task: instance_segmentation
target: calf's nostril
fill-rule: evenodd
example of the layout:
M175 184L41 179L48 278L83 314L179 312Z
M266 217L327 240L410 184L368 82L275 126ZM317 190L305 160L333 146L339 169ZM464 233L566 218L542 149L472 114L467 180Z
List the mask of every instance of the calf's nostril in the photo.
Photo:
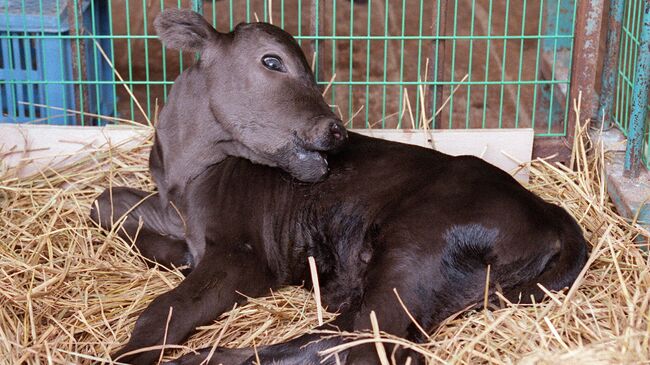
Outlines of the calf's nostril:
M344 138L344 129L339 123L333 122L330 125L330 130L333 137L338 140Z

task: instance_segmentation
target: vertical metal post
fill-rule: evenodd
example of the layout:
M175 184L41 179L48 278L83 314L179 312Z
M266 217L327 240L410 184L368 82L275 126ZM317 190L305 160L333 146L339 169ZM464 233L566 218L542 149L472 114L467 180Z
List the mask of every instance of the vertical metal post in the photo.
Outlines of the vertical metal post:
M579 0L578 4L575 27L574 47L573 50L574 58L572 63L570 92L569 103L569 122L567 126L567 137L572 144L571 137L574 131L576 120L576 116L572 109L573 100L578 98L581 93L582 96L581 107L581 118L591 118L595 116L596 106L597 103L595 91L595 86L597 71L598 49L599 49L601 24L604 7L604 0Z
M650 91L650 0L643 0L644 6L638 58L633 92L632 109L628 131L628 136L624 167L624 174L628 177L638 177L640 172L642 152L644 139L644 127L647 115L648 95Z
M79 81L88 81L88 74L86 43L88 42L82 39L77 41L77 56L79 59L79 73ZM75 9L68 9L68 11L74 11L76 8L76 15L77 21L75 25L77 34L82 36L86 35L84 24L84 8L83 1L74 2L74 0L71 5L75 5ZM83 113L91 112L90 104L89 91L90 85L81 85L81 96L83 99L82 103L78 106L81 112L81 124L85 125L87 116L86 118ZM87 12L91 12L89 8Z
M192 0L192 10L200 14L203 14L203 0Z
M192 10L202 15L203 15L203 0L192 0L192 5L191 3ZM200 58L200 53L197 52L195 55L195 59L197 62Z
M323 52L322 42L320 40L321 29L320 22L321 15L324 10L320 0L311 0L310 13L312 33L314 37L311 42L313 55L309 55L308 60L311 60L315 54L313 70L317 83L322 76L322 72L321 72Z
M573 42L574 26L574 17L576 17L576 0L544 0L544 36L541 46L542 50L540 75L543 79L555 82L560 81L570 81L563 78L569 76L568 72L571 62L570 52ZM537 124L532 127L538 130L544 128L546 133L551 134L553 130L565 123L566 110L572 111L570 102L567 106L567 90L565 84L547 84L535 89L535 94L539 88L536 104L540 118L534 118L531 122L537 120ZM537 113L537 109L532 112Z
M428 74L432 82L433 81L443 81L445 68L445 62L446 40L432 40L432 56L430 61ZM437 8L437 4L433 4L433 16L434 22L439 21L440 24L434 24L434 33L438 36L442 36L446 35L446 24L448 0L438 0L439 4L439 13ZM434 116L438 105L434 105L433 100L435 98L437 104L442 104L444 85L440 85L432 84L430 88L432 101L430 115L435 117L433 123L436 128L439 128L440 124L441 115ZM433 74L436 72L435 65L437 61L437 74ZM437 27L438 32L435 31Z
M611 113L613 105L616 88L616 83L618 72L618 64L622 21L625 1L623 0L610 0L610 4L606 46L606 52L602 74L601 89L598 112L596 123L603 123L603 127L608 129L611 125Z
M554 38L553 35L562 35L564 36L573 34L573 23L574 8L576 5L575 1L559 0L547 0L544 2L545 12L545 37L542 43L544 52L557 52L557 50L570 49L572 40L571 38ZM621 0L612 0L616 2Z
M70 37L70 41L69 41L71 53L72 69L71 80L75 80L77 75L81 75L79 62L75 56L80 54L78 38L75 40L78 35L78 30L75 25L77 21L75 17L76 11L75 12L76 1L72 1L65 4L65 10L67 13L67 18L69 30L68 33ZM82 104L83 96L82 96L84 84L79 84L79 90L75 87L76 85L72 84L74 96L73 106L69 109L77 109L81 112L75 116L71 117L76 125L83 125L86 110ZM77 81L82 81L81 79Z

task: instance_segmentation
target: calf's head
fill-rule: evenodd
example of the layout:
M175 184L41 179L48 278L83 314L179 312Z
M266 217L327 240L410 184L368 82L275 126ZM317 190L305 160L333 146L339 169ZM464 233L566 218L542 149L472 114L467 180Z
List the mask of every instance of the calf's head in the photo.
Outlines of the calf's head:
M170 9L165 11L154 21L158 36L168 48L199 52L201 59L194 67L205 86L205 100L189 102L207 102L212 115L211 120L220 124L234 142L242 145L252 160L280 167L299 180L310 182L322 180L328 172L326 153L337 149L347 140L347 133L341 121L332 111L324 100L309 66L299 46L293 37L279 28L266 23L241 23L230 33L219 33L198 14L188 10ZM235 156L239 152L229 152Z

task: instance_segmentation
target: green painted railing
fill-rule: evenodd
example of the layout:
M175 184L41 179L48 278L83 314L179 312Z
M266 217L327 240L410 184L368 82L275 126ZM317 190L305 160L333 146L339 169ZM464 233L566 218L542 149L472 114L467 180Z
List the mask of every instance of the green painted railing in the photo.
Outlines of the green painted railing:
M645 70L645 73L650 73L650 64L640 68L639 62L642 51L641 44L641 37L644 26L644 5L650 9L650 5L646 5L647 1L643 1L631 1L623 2L625 7L621 27L621 35L619 47L618 73L614 107L612 113L612 118L614 122L626 136L630 137L632 115L642 115L641 110L634 110L635 86L639 92L639 70ZM641 154L646 167L650 168L650 105L647 105L647 117L643 126L640 125L633 129L637 135L635 139L642 143ZM650 52L646 43L645 53L647 57ZM645 28L650 28L648 23ZM632 161L626 161L629 165ZM647 85L645 85L646 90L647 94Z
M569 112L568 94L574 32L575 0L431 0L369 0L365 2L342 0L221 0L217 1L123 0L118 1L0 0L0 56L2 65L0 99L4 121L24 121L29 118L43 122L90 124L114 119L97 117L101 115L138 121L153 120L157 110L165 101L174 78L195 59L193 55L163 50L154 33L151 22L162 9L173 6L198 9L221 31L228 31L241 21L269 21L284 28L296 37L304 49L330 104L352 127L415 128L513 128L534 127L538 136L564 136L568 132L565 121ZM37 47L51 40L64 45L52 56L45 57L45 50L38 49L45 68L62 68L56 77L22 77L21 61L9 45L16 44L18 53L25 52L23 44ZM8 19L13 16L44 22L51 11L57 14L57 29L15 27ZM55 86L66 92L62 105L51 105L49 90ZM35 97L22 89L39 91ZM21 107L25 118L17 118ZM89 60L84 53L95 56Z

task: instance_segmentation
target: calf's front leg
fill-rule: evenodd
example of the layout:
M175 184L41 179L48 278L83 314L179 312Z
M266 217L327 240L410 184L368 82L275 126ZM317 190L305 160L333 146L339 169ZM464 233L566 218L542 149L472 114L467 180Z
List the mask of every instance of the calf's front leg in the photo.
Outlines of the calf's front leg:
M353 301L350 306L340 313L336 320L319 328L328 330L337 329L344 331L366 331L372 328L370 316L373 311L380 329L399 337L417 341L422 336L400 303L395 293L397 292L418 323L428 324L424 317L430 312L423 310L423 302L436 301L429 293L425 298L419 289L431 281L428 277L422 276L420 270L410 270L410 268L422 266L419 257L415 257L413 262L403 258L391 259L390 255L385 255L369 270L362 298L358 301ZM316 331L284 343L264 347L240 349L231 349L219 348L210 358L209 365L254 365L259 361L263 364L286 365L335 365L339 364L354 365L374 365L380 363L375 344L360 345L344 351L325 360L320 352L349 341L344 337ZM396 348L386 343L384 347L389 358L394 356L397 364L404 364L410 356L412 365L425 363L420 355L406 348ZM178 359L170 364L181 365L197 365L204 364L210 352L210 347L199 351L198 355L190 354Z
M139 349L164 344L178 344L188 337L197 327L209 323L235 304L246 300L240 293L249 296L260 296L277 287L276 280L264 261L256 257L254 253L245 251L232 245L224 247L209 242L205 255L198 265L178 287L154 300L139 317L128 343L112 356L113 360L134 364L143 365L155 363L160 356L160 350L154 350L129 354ZM173 308L171 318L167 324L170 308ZM165 338L166 326L168 332Z
M143 256L168 268L184 266L193 267L195 263L191 255L185 240L183 227L169 217L169 206L163 206L158 196L153 193L126 187L107 188L95 201L91 207L90 218L103 228L109 230L116 229L116 233L125 240L133 242ZM120 227L115 227L120 223Z

